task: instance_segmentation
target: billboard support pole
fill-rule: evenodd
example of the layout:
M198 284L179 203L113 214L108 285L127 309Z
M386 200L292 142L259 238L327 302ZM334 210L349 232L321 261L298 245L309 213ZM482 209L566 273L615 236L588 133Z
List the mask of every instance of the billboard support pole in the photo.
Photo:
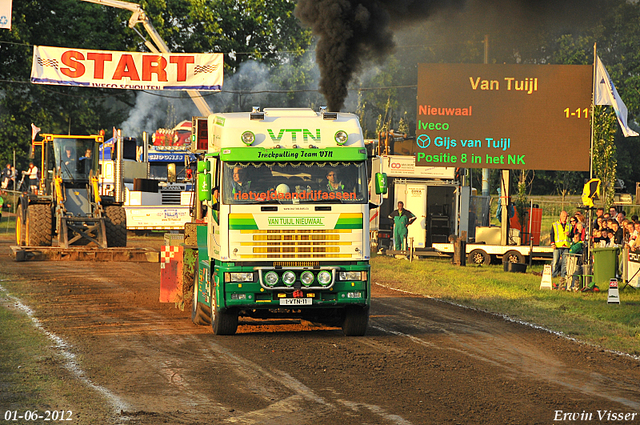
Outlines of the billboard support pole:
M501 191L500 202L502 210L501 211L501 245L504 246L508 245L509 217L509 209L508 211L510 192L510 169L502 169L501 187Z
M490 168L482 168L482 196L486 196L486 197L490 196ZM484 42L484 64L488 64L489 44L489 35L485 33ZM489 224L489 216L487 216L485 221L487 222L481 225L486 226L490 225Z

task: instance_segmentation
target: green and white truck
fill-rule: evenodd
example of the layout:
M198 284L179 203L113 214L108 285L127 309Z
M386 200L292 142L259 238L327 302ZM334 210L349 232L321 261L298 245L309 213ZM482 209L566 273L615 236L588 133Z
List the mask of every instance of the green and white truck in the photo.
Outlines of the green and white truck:
M364 335L367 328L371 295L370 280L369 221L370 201L368 191L367 156L361 127L356 115L306 109L265 109L253 108L253 112L213 114L206 118L207 132L199 132L194 147L200 154L197 177L198 199L201 203L200 221L207 224L197 227L197 266L194 283L192 317L195 324L212 325L214 334L235 334L239 317L262 318L294 317L341 327L345 335ZM376 193L386 192L385 175L375 175Z

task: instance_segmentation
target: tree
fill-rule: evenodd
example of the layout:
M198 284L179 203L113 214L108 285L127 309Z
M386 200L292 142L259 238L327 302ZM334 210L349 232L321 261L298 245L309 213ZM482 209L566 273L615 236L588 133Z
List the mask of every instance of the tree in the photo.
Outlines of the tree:
M0 30L0 163L11 162L14 149L18 158L18 167L24 169L28 161L32 122L48 133L94 134L101 129L110 129L123 123L136 105L136 97L140 92L125 90L92 89L55 86L33 85L29 83L33 45L40 45L122 51L147 51L144 41L128 25L131 11L87 3L77 0L29 0L13 3L12 31ZM148 0L139 2L150 17L154 26L171 50L177 52L225 52L225 69L230 75L238 70L241 63L251 60L260 61L271 67L287 61L293 63L304 54L311 41L309 32L301 28L293 14L295 3L291 0ZM176 95L165 103L178 102L182 96ZM145 33L139 25L137 31ZM296 81L294 76L288 82ZM284 87L296 87L292 84Z
M601 179L602 197L605 205L612 205L614 197L614 185L616 177L616 170L617 164L616 155L616 147L614 143L615 134L617 130L617 119L614 111L606 111L605 107L599 106L595 108L594 119L593 162L593 173L594 177Z

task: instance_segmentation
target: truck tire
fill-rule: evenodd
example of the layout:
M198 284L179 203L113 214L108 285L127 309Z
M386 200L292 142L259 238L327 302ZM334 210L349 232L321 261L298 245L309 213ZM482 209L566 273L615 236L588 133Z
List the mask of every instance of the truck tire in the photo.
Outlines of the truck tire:
M26 218L24 228L25 232L25 242L27 246L52 246L52 233L53 228L52 213L50 206L46 204L30 204L27 208Z
M345 309L344 316L344 320L342 325L342 329L345 336L364 336L368 325L369 315L369 307L351 306Z
M210 320L214 335L232 335L236 333L238 322L238 312L234 309L220 309L215 299L214 289L212 284L211 289L212 290L211 297L211 309Z
M519 252L515 250L511 250L506 252L503 256L503 263L506 262L515 263L519 263L521 264L525 262L525 259L523 255Z
M473 249L468 255L467 259L467 263L479 265L486 265L490 264L491 259L490 255L483 250L479 249Z
M120 206L108 206L104 209L106 218L105 223L105 228L107 240L107 247L126 247L127 243L126 214L124 208Z
M194 280L193 293L192 311L191 318L193 323L200 326L209 325L211 324L211 318L209 308L205 309L205 306L197 300L198 286L197 277L197 273Z

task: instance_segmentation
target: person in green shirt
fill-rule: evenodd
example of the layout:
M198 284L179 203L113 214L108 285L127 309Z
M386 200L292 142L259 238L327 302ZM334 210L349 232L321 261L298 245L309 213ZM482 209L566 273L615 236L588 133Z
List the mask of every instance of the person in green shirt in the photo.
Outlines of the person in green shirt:
M407 243L408 225L412 224L416 219L415 215L408 210L404 209L404 203L400 200L398 203L398 209L394 210L388 217L393 220L394 224L393 228L394 234L394 250L407 250Z
M4 199L3 197L7 194L4 192L0 192L0 220L2 217L2 211L4 204Z
M567 282L566 291L579 291L581 268L583 262L582 259L582 254L584 246L584 242L582 241L579 233L573 234L573 241L571 247L569 248L569 252L567 269L571 269L571 273L568 273L567 279L571 279ZM571 262L571 265L568 263Z

